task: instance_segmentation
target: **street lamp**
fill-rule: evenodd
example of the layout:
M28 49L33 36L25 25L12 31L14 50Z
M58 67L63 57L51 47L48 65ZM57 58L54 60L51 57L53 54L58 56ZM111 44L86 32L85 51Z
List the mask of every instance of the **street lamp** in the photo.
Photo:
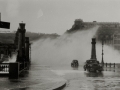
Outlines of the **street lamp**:
M104 67L104 63L103 56L104 55L103 50L104 41L102 39L102 59L101 63Z

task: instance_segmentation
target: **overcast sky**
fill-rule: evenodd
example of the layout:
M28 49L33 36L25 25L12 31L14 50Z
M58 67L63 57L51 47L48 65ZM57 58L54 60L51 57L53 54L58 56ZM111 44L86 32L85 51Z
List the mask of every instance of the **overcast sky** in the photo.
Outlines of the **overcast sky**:
M10 30L17 30L18 26L18 25L22 20L25 24L26 22L26 30L28 31L46 33L54 33L63 34L66 30L71 28L73 24L75 19L82 19L87 22L87 21L92 22L92 21L105 22L120 22L120 0L0 0L0 5L1 19L2 21L6 21L11 23L11 27ZM0 30L6 30L1 28L0 28Z

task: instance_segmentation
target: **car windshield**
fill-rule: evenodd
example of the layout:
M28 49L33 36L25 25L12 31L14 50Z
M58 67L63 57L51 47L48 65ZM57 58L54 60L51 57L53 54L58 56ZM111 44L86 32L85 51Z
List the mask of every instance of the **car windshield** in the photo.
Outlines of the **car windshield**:
M88 61L86 62L88 63L99 63L95 60L90 60Z
M77 62L77 60L73 60L73 62Z

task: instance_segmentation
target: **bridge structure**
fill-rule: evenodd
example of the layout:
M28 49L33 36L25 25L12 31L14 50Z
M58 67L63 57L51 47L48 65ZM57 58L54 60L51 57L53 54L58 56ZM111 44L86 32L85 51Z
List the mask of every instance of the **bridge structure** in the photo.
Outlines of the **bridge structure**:
M9 79L18 79L20 74L25 70L28 69L31 61L30 58L31 49L31 45L29 39L29 37L25 37L26 30L25 27L25 23L21 23L20 22L19 27L16 33L17 33L15 37L15 42L12 44L8 43L10 44L6 44L0 43L0 75L8 75L9 77ZM14 62L8 61L10 62L7 62L4 63L5 60L6 62L5 57L4 58L3 60L2 57L3 56L8 56L11 57L13 52L14 53L16 54L16 60L15 58Z

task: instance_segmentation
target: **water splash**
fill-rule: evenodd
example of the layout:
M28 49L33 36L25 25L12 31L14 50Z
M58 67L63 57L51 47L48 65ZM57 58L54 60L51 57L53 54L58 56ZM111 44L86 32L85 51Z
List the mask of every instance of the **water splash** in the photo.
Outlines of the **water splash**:
M17 56L17 54L13 54L9 61L10 62L16 62Z
M59 65L70 65L73 59L77 59L79 62L79 64L83 65L84 62L88 59L90 59L91 53L91 37L92 39L95 35L97 30L98 30L98 26L97 26L93 28L92 29L79 31L75 33L71 34L64 34L59 37L55 39L51 39L49 38L45 39L41 39L35 42L32 47L32 62L33 64L48 65L52 66ZM104 56L105 62L119 62L120 58L119 53L110 47L109 46L105 46L104 49L105 49L104 51L105 55ZM101 62L102 45L97 42L96 49L96 51L97 59Z

